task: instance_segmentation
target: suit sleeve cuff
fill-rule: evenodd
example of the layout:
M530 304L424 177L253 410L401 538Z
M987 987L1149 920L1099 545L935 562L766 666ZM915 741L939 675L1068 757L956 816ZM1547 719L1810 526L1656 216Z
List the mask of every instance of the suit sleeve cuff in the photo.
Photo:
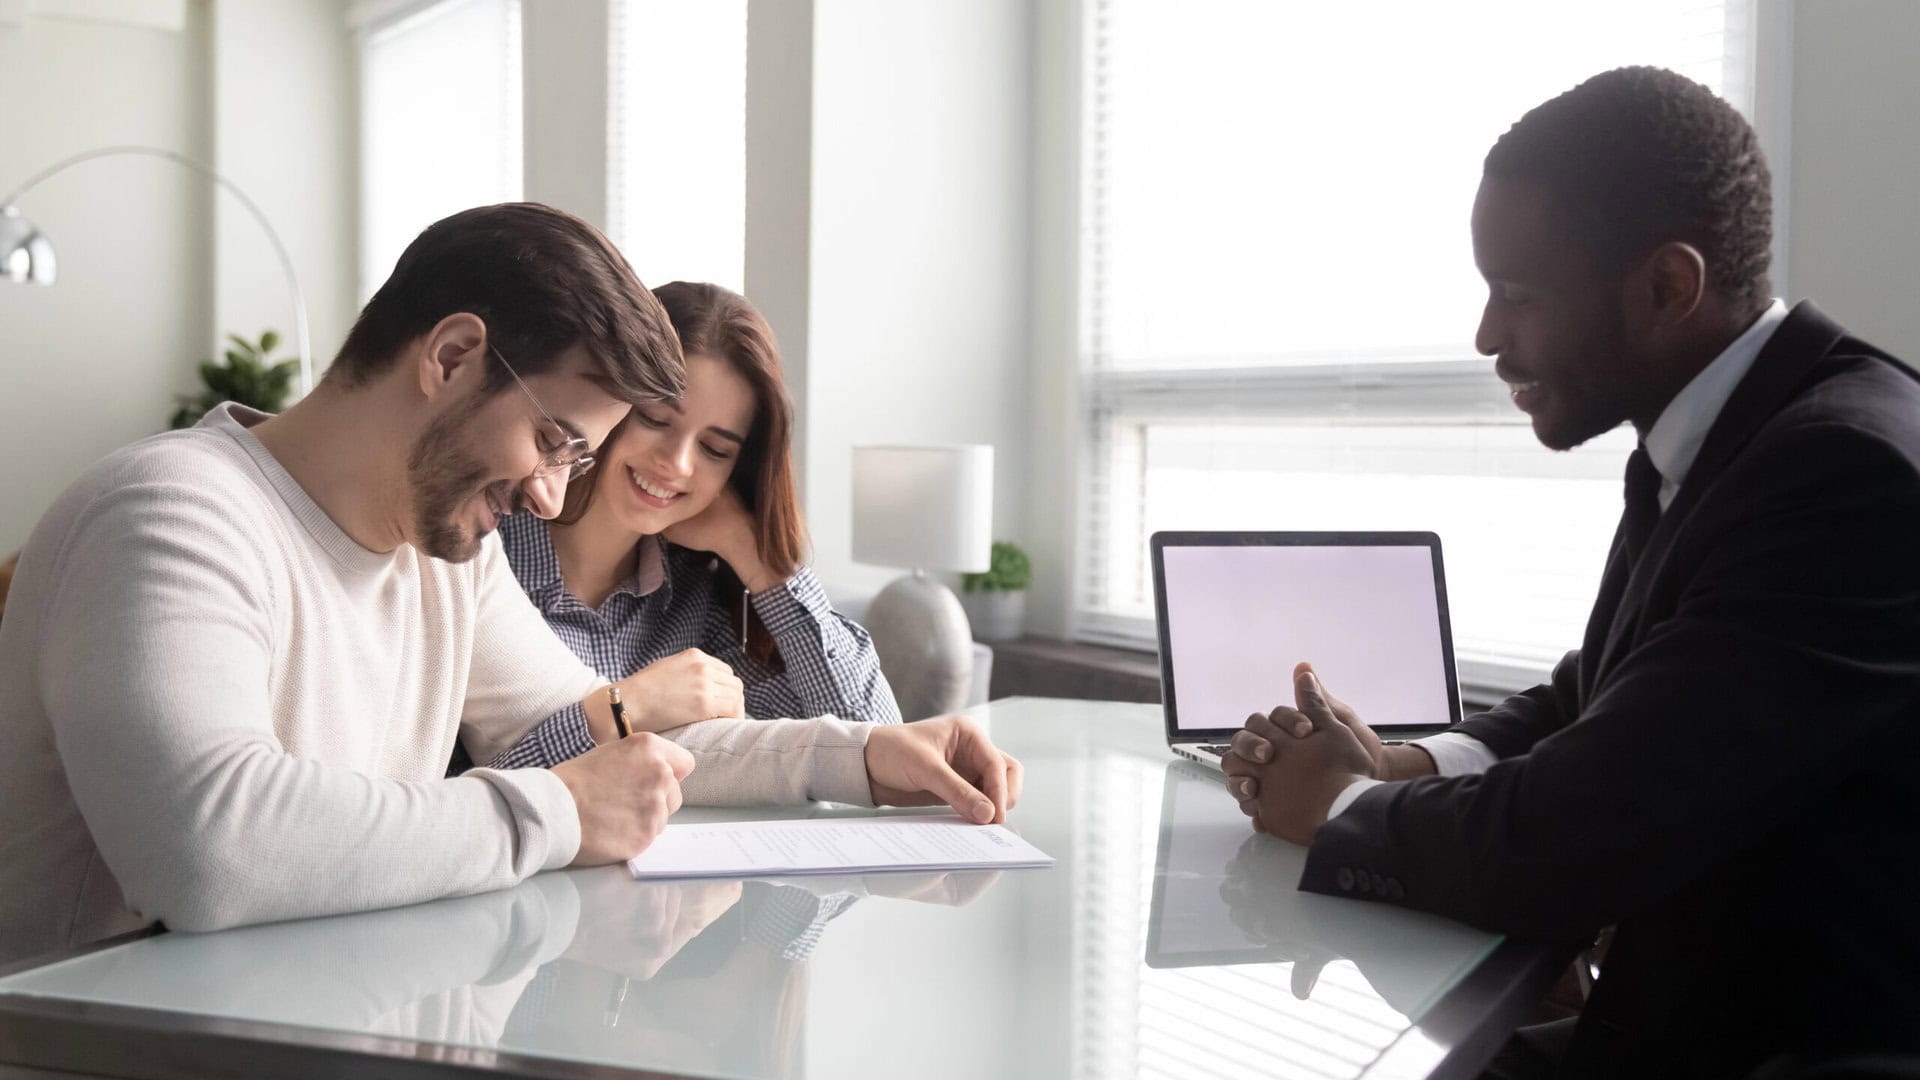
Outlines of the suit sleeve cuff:
M1354 803L1365 790L1381 785L1383 781L1368 779L1356 780L1338 794L1329 806L1326 817L1329 821L1338 816Z
M1487 744L1472 736L1457 732L1445 732L1415 741L1412 745L1417 745L1432 757L1439 775L1450 776L1484 773L1500 759Z

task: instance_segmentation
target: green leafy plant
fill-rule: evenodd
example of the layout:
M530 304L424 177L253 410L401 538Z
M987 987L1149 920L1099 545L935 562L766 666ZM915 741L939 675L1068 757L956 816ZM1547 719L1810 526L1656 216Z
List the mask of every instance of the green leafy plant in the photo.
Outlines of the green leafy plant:
M969 593L1001 591L1018 591L1028 589L1031 583L1031 564L1028 556L1019 546L1007 541L994 541L991 548L990 567L985 573L967 573L962 576L963 591Z
M208 411L225 401L233 401L265 412L276 413L284 408L299 366L297 358L274 362L268 358L280 341L279 333L270 329L263 332L257 344L230 333L229 339L235 347L225 350L225 363L203 362L198 369L206 389L197 395L180 395L178 407L169 425L176 429L194 425Z

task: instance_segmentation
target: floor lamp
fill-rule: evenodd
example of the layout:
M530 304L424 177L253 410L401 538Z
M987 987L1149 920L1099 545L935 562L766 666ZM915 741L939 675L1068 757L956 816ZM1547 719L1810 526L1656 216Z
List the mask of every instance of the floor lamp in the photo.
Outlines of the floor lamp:
M126 144L89 150L64 159L36 173L0 201L0 280L51 286L56 278L56 259L51 241L28 219L21 214L16 203L26 193L54 175L83 162L109 156L142 156L163 158L192 170L233 194L267 234L286 277L293 305L302 394L309 392L313 385L308 323L304 297L291 260L279 236L257 205L236 185L203 162L170 150Z

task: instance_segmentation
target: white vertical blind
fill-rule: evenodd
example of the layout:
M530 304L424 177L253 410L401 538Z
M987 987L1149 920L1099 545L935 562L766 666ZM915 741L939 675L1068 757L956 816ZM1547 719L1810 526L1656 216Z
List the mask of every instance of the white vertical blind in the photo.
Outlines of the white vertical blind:
M709 281L739 291L744 279L745 165L747 0L613 0L609 52L609 233L648 286L674 280Z
M1153 529L1435 529L1445 544L1463 681L1504 688L1528 679L1577 642L1619 508L1619 478L1632 434L1618 431L1567 455L1541 449L1471 343L1486 291L1473 265L1467 219L1486 150L1523 112L1595 73L1626 64L1659 64L1696 78L1748 111L1752 96L1750 0L1460 0L1454 3L1281 4L1258 0L1088 0L1085 94L1082 363L1086 456L1075 631L1090 640L1151 641L1145 538Z
M386 5L360 24L362 165L360 294L363 302L384 282L401 252L429 224L461 209L519 199L522 191L522 114L520 0L441 0L435 3Z

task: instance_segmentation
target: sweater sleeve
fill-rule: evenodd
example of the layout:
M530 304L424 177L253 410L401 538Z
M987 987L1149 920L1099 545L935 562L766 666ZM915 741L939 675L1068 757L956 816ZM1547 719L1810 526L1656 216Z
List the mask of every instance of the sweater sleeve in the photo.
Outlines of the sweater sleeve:
M578 819L564 785L549 773L476 771L458 779L411 782L369 776L345 767L288 754L274 730L269 682L276 642L268 545L237 511L206 491L175 482L123 484L98 498L77 516L54 562L37 676L66 780L94 842L132 910L180 930L199 930L389 906L497 888L570 861L578 847Z
M787 804L819 800L873 806L864 751L872 725L823 717L814 719L749 720L745 719L712 719L661 733L693 753L696 768L682 783L684 801L690 805Z

